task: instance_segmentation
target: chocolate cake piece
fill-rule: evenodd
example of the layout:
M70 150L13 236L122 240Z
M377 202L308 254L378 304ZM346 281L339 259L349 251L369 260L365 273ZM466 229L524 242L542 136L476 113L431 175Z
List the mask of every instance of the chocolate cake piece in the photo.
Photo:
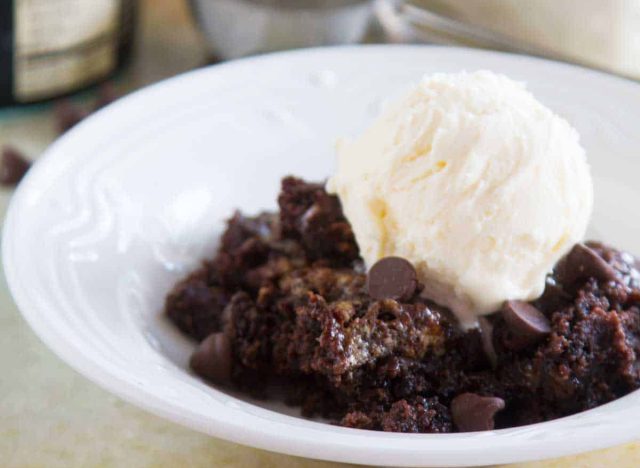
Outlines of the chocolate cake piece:
M577 245L549 276L543 296L529 303L509 300L500 311L483 318L480 329L462 330L449 310L420 298L420 286L405 259L382 260L369 279L364 271L353 234L336 197L327 194L322 185L285 177L279 199L280 212L247 217L237 213L230 219L216 256L175 286L166 301L166 314L181 331L202 342L192 361L194 371L214 383L230 384L254 396L271 397L267 389L273 384L284 390L286 402L300 406L305 417L320 415L346 427L403 432L445 432L509 427L554 419L594 407L620 397L640 387L640 373L637 356L640 351L640 274L635 257L595 241ZM225 357L222 367L210 360L221 355Z
M299 179L291 177L285 177L282 182L282 188L278 200L280 211L280 217L283 236L300 241L307 255L310 260L322 260L331 265L347 266L359 257L359 251L350 225L344 216L338 198L326 192L321 184L311 184Z

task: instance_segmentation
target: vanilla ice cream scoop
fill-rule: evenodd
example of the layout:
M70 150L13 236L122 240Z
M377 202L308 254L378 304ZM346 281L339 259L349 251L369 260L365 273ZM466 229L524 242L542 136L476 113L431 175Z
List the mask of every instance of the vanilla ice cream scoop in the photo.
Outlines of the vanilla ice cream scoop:
M438 74L427 77L404 98L387 109L377 121L357 139L339 142L337 171L328 183L328 190L338 195L367 266L386 256L400 256L412 262L425 286L424 295L454 311L464 327L475 326L477 316L498 310L505 300L533 300L543 292L546 276L561 257L584 236L592 209L593 191L589 167L576 130L533 97L521 83L488 71L474 73Z

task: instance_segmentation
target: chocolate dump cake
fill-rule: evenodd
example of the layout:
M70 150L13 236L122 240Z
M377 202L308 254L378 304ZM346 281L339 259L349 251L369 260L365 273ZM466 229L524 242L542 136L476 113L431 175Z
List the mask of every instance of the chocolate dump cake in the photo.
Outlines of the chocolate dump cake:
M412 264L401 258L385 257L366 272L350 225L343 214L339 199L327 193L323 186L290 177L283 179L278 212L246 217L237 212L229 221L216 256L174 287L166 302L166 313L179 329L200 343L191 360L192 370L212 383L231 386L268 399L266 382L274 382L287 390L286 402L301 406L304 416L322 416L347 427L389 431L438 433L503 428L550 420L592 408L629 393L640 386L640 373L636 355L640 350L640 274L633 256L597 242L577 243L548 276L543 295L532 302L506 301L499 311L480 318L480 327L464 330L450 311L425 298Z
M322 416L346 427L401 432L466 432L518 426L567 416L605 403L640 387L640 373L635 354L640 350L640 275L634 257L600 243L583 241L593 207L593 185L586 155L575 128L534 98L524 85L490 71L429 75L386 111L360 136L337 144L337 167L325 186L285 177L279 197L279 211L250 218L237 214L230 220L216 257L176 286L167 299L166 313L180 329L201 342L190 362L194 371L206 379L268 398L267 381L287 390L287 402L301 406L304 416Z

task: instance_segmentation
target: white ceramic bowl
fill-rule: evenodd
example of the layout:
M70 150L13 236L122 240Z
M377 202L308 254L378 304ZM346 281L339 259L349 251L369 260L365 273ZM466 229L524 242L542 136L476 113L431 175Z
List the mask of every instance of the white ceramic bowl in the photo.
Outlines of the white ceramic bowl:
M331 172L334 142L337 136L354 134L373 118L385 98L393 96L427 72L490 69L525 81L541 100L571 121L581 132L593 168L597 197L593 222L596 237L640 253L637 212L640 135L640 85L578 68L537 59L473 50L417 46L376 46L308 50L249 59L192 72L137 92L97 113L59 139L33 168L15 193L4 228L3 251L6 275L15 300L33 329L62 359L94 381L123 398L154 413L208 434L269 450L322 459L379 465L446 466L501 463L558 456L622 443L640 437L640 391L588 412L548 423L490 432L440 435L387 433L347 429L295 417L296 410L274 403L259 403L214 389L189 373L186 364L192 345L162 317L163 299L172 284L213 251L224 220L237 208L250 212L273 207L280 177L289 173L320 180Z

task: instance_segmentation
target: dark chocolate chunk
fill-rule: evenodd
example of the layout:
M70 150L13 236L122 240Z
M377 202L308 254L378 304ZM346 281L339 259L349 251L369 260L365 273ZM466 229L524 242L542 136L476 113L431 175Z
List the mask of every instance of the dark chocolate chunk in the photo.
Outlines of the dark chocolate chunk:
M549 334L551 330L549 321L535 306L523 301L513 300L505 302L502 311L502 316L510 333L510 337L505 344L508 348L516 350L522 349L541 340Z
M493 326L489 320L485 317L480 317L478 320L479 326L483 349L487 358L493 367L495 367L497 363L497 356L493 342Z
M0 184L7 186L13 186L18 184L30 167L31 163L21 152L14 148L9 146L2 147L2 154L0 162Z
M610 265L591 248L584 244L580 243L575 245L566 257L560 261L556 269L556 273L560 282L565 285L573 285L581 280L585 280L592 277L602 282L607 282L617 280L617 275L615 269Z
M213 53L210 53L209 55L205 57L203 66L214 65L221 63L223 60L221 57Z
M192 355L190 361L190 366L196 374L214 383L221 384L229 383L231 376L232 359L231 342L225 333L213 333L200 343Z
M416 271L410 262L400 257L385 257L374 264L370 270L367 279L367 284L368 294L375 299L394 299L402 301L407 301L411 299L415 292L418 284Z
M455 425L460 432L473 432L478 431L493 430L495 426L494 418L496 413L505 408L505 402L501 398L495 397L486 397L471 393L464 393L455 397L451 403L451 411L453 420Z
M562 288L556 281L554 277L548 276L546 280L545 288L543 294L535 302L537 307L542 310L556 310L561 308L569 302L571 301L571 295Z
M67 99L56 102L54 106L54 113L56 130L60 133L64 133L73 127L90 114L71 101Z
M108 82L102 85L98 90L98 97L96 102L94 106L94 110L96 111L110 104L119 98L119 94L115 86L112 83Z

